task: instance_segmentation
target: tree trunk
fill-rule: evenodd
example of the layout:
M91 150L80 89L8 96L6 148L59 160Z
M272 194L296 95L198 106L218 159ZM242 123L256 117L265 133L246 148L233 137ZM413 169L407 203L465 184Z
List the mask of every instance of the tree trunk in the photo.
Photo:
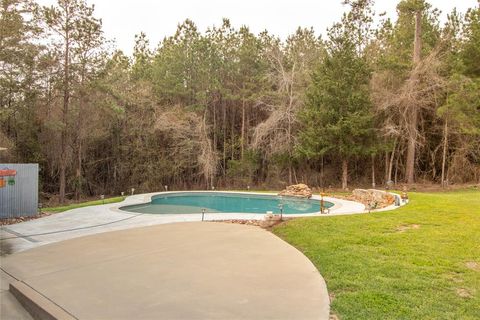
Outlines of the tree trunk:
M210 152L209 148L211 148L211 146L208 142L207 126L206 122L207 116L207 109L205 109L203 117L203 122L202 131L203 139L205 139L206 143L204 144L202 143L203 152L207 153ZM210 188L210 186L213 186L213 178L211 173L210 170L206 170L204 166L203 172L204 170L204 177L206 188L208 191Z
M77 159L77 165L76 176L77 186L75 191L75 195L77 202L78 200L79 202L82 191L82 146L81 141L78 142Z
M227 123L226 114L226 106L224 101L222 98L223 114L223 175L225 179L226 173L226 152L227 134L227 126L226 121Z
M288 150L289 156L288 160L289 172L289 183L292 184L292 151L293 147L292 138L292 128L293 98L293 80L294 78L292 76L292 81L288 88L289 96L288 113L287 111L288 117L288 126L287 131L288 137ZM292 74L295 74L295 62L292 67Z
M246 149L248 149L249 143L249 130L250 120L251 114L250 116L251 111L248 105L248 103L246 107L245 124L245 143Z
M67 29L65 36L65 46L64 69L63 98L63 105L62 122L63 126L61 134L61 142L60 140L61 148L60 160L59 185L59 199L62 204L65 202L66 184L66 174L67 152L67 140L68 120L69 98L70 100L69 83L70 79L69 74L69 46L70 44L69 33ZM66 25L68 29L69 22L67 17Z
M324 187L324 157L322 154L321 159L320 176L320 186L322 189L323 191Z
M406 172L406 179L408 184L413 184L415 175L415 156L417 139L418 121L418 109L416 105L411 105L410 108L411 109L409 113L410 115L408 123L408 142L407 149ZM413 69L420 63L422 46L421 35L422 32L421 27L422 12L418 10L415 14L415 37L414 41L413 64Z
M372 182L372 188L375 188L376 187L375 174L375 155L372 155L371 160L371 166Z
M386 185L389 179L388 173L389 163L389 152L387 151L385 151L384 160L384 167L385 171L384 176L384 184Z
M441 183L442 187L446 187L445 178L446 157L447 153L448 145L448 117L445 121L444 130L443 148L442 161L441 179Z
M342 189L345 190L347 189L348 185L348 163L346 159L343 159L342 162Z
M397 185L398 181L398 174L399 164L399 160L400 156L397 156L396 160L395 169L394 184ZM399 153L400 155L400 152Z
M411 116L409 127L409 132L407 149L406 170L406 179L408 184L413 184L415 175L415 162L416 142L418 115L415 110Z
M292 152L291 125L291 119L290 114L289 112L288 123L288 151L289 155L288 160L289 181L290 186L292 183Z
M212 127L213 135L213 146L215 150L217 147L217 141L216 130L217 132L216 125L216 103L214 100L213 105L213 129Z
M59 180L59 200L62 205L65 201L66 180L66 166L65 161L62 160L63 156L62 154L60 161L60 165L59 169L60 169L59 175L60 173Z
M76 123L76 135L77 139L76 143L77 149L77 158L76 181L75 197L78 202L81 196L82 190L82 143L83 135L82 137L83 123L83 111L85 103L85 99L84 98L87 93L88 92L84 92L84 86L86 69L86 65L83 63L82 68L80 84L80 88L81 88L78 107L78 115Z
M242 109L241 128L241 160L245 159L244 158L244 153L245 135L245 101L242 97Z
M390 181L392 181L393 163L394 159L395 159L395 155L396 149L397 139L395 139L393 148L391 153L389 162L388 173L387 182Z
M234 127L235 121L235 110L232 110L231 115L232 113L231 124L231 160L234 160L235 144L235 136L234 131L235 125Z

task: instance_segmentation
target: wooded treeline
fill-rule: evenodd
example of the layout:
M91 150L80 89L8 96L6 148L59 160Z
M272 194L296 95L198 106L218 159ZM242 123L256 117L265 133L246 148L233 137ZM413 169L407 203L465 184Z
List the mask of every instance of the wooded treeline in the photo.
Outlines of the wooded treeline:
M59 199L116 193L134 188L139 191L158 191L166 185L175 189L244 187L251 186L274 188L301 181L315 187L338 186L395 183L463 183L480 181L480 4L466 13L451 12L445 24L439 23L439 12L424 0L401 0L397 6L398 20L392 21L372 12L372 0L346 0L349 11L329 29L325 39L317 37L312 29L299 29L284 41L266 31L255 36L246 26L236 29L226 20L202 33L190 19L180 24L175 34L165 39L152 51L146 34L136 36L133 57L126 56L103 36L100 20L95 17L93 9L82 0L59 0L55 7L42 7L29 0L0 0L0 147L9 148L0 152L1 162L39 162L41 169L41 188L44 194L58 194Z

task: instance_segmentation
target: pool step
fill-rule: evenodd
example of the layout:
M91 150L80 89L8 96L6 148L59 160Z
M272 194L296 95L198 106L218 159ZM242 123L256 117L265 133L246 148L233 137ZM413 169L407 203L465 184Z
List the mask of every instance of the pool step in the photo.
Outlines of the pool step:
M41 294L21 281L17 281L10 283L9 290L26 310L28 311L35 320L75 320L76 318Z

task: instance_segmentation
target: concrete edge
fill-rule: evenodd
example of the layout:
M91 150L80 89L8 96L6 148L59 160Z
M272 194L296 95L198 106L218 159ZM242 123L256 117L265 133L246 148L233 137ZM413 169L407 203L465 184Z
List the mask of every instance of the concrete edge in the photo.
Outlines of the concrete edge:
M9 284L9 290L12 294L30 314L35 320L75 320L77 319L65 310L21 281L16 281Z
M268 233L272 236L276 238L284 243L289 247L296 251L305 258L313 272L317 273L321 279L321 283L322 289L326 292L322 296L322 304L327 307L322 309L322 319L330 319L331 302L327 284L325 279L320 272L320 271L315 265L310 258L307 257L303 251L288 242L274 233L269 231L263 230Z

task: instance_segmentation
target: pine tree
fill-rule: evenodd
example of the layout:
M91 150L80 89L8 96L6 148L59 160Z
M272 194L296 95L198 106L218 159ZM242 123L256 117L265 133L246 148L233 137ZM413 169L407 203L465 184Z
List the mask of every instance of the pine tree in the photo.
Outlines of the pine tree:
M359 25L368 24L372 17L368 16L370 3L363 1L352 4L352 11L343 18L341 23L336 24L329 32L329 40L327 44L327 54L320 65L314 72L312 83L307 92L306 106L301 118L303 124L303 128L300 133L300 142L299 150L308 158L317 158L324 155L330 155L342 161L342 188L347 189L348 173L348 162L353 156L366 155L371 151L373 136L373 117L368 85L370 80L371 71L363 52L366 33L358 38Z

